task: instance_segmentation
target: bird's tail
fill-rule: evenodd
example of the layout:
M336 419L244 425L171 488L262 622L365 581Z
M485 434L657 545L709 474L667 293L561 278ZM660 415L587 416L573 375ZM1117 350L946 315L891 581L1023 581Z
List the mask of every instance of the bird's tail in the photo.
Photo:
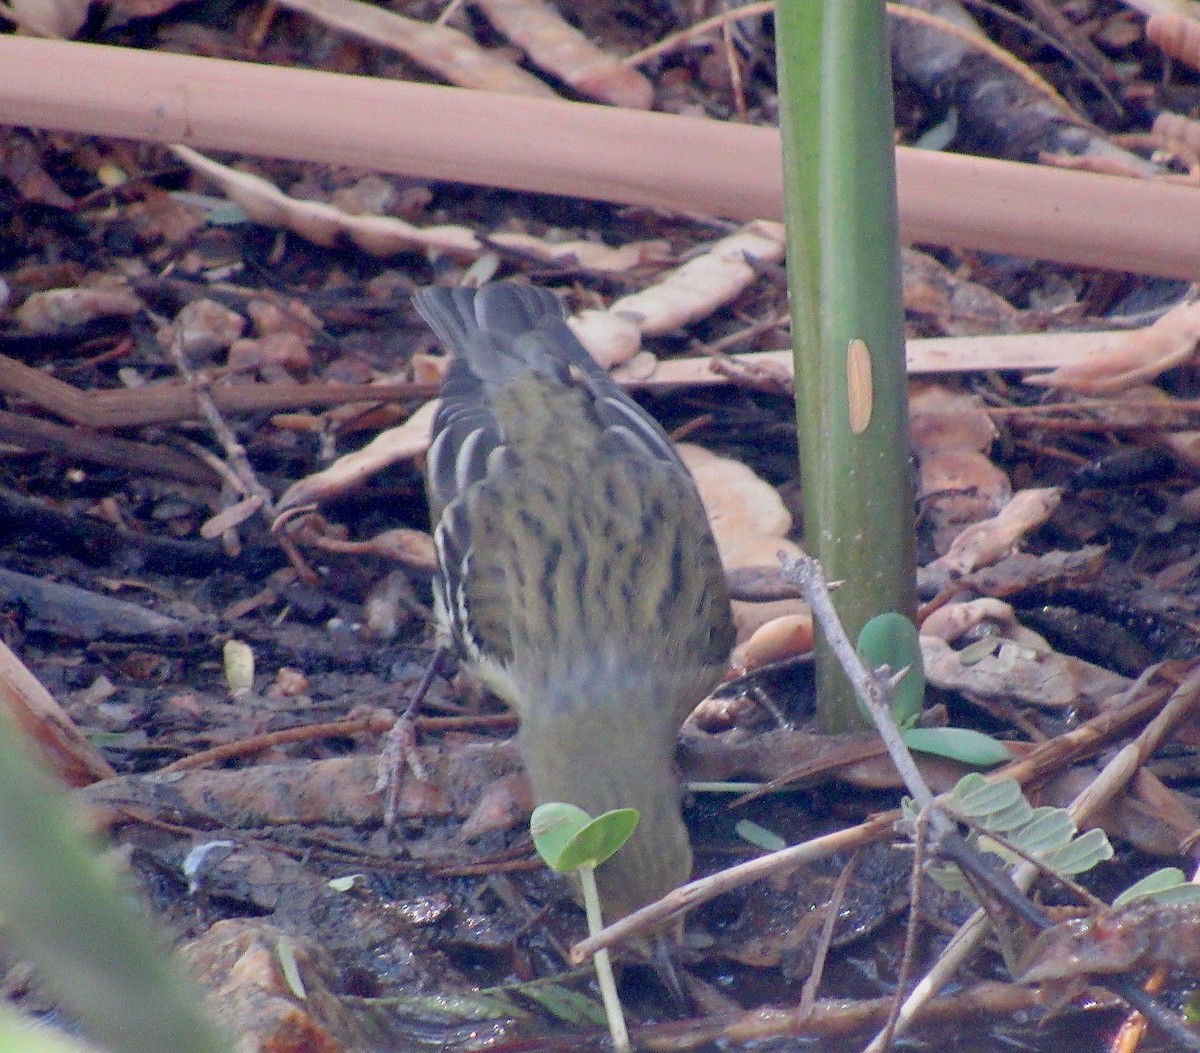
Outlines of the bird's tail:
M412 298L417 309L436 334L442 346L464 362L471 373L489 387L503 387L519 373L529 369L550 375L560 375L566 367L574 366L594 375L603 374L566 324L563 304L551 290L509 282L489 283L479 289L430 287L419 290Z

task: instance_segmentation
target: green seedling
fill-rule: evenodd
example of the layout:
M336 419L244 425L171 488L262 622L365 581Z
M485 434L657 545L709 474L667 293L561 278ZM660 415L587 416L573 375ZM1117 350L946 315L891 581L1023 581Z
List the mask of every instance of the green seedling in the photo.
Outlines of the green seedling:
M531 815L530 828L534 845L540 857L557 873L576 874L581 887L590 935L604 927L594 870L608 859L627 841L637 826L639 815L635 809L617 809L593 819L584 809L562 802L551 802L538 806ZM607 949L600 949L594 958L597 975L610 1032L615 1048L622 1053L631 1048Z
M961 728L920 728L915 726L923 707L926 684L918 633L912 621L897 612L886 612L868 620L858 636L857 651L869 669L886 666L895 673L905 671L893 688L892 714L906 745L914 751L943 757L980 768L993 766L1011 759L1011 752L1003 742L980 732Z

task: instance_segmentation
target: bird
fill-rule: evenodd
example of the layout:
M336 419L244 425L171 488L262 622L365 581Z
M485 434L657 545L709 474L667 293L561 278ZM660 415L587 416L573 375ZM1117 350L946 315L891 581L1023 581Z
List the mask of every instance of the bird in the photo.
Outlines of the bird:
M636 807L641 818L630 840L595 871L605 918L611 922L664 895L690 878L693 860L674 763L677 734L687 715L721 680L735 636L729 596L716 543L693 479L664 430L608 376L569 329L561 299L549 289L506 280L472 288L425 287L414 294L414 305L450 356L426 462L426 484L439 567L432 586L440 637L463 658L466 670L509 705L518 718L517 747L538 804L563 800L596 815L615 808Z

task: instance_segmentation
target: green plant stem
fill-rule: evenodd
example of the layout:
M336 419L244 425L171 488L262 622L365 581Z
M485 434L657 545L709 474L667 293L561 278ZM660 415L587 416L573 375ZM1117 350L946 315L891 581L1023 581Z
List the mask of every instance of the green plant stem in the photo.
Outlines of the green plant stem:
M601 948L593 957L603 1003L615 1049L620 1053L627 1053L631 1047L627 1029L612 969L610 956L606 948ZM590 935L594 935L603 928L603 924L594 867L585 865L577 870L581 886Z
M912 617L915 611L915 547L896 201L890 68L883 0L779 0L776 15L789 281L791 296L806 547L821 561L830 579L844 582L835 595L836 608L852 640L872 616L889 610ZM837 731L864 726L851 689L821 639L817 649L818 711L825 729Z

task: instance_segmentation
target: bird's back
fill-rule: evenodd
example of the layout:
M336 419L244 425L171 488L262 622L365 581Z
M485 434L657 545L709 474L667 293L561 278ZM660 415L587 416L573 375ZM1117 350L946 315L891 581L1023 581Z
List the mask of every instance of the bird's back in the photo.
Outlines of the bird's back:
M415 304L453 356L436 419L426 472L443 564L440 602L454 638L472 659L508 667L526 653L559 682L585 682L609 663L699 666L716 680L733 641L728 599L714 543L694 483L665 433L591 358L566 325L559 297L548 290L499 282L477 290L432 288L418 292ZM480 670L492 682L492 668Z

